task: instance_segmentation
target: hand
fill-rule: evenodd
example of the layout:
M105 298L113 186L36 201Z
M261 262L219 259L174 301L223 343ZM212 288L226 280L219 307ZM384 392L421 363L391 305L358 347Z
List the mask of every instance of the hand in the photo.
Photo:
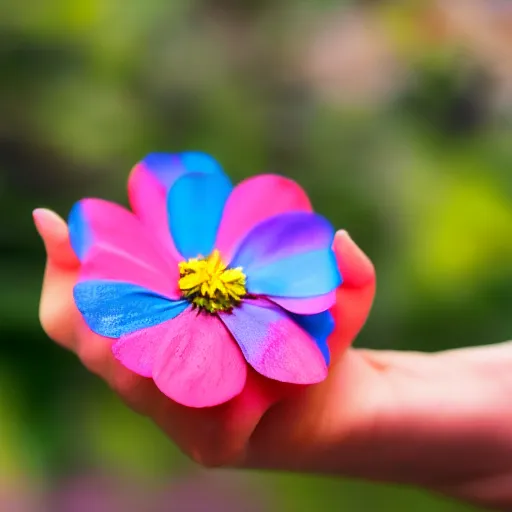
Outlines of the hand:
M337 327L330 339L332 362L328 379L323 383L291 392L290 387L269 382L252 373L242 394L227 404L209 409L189 409L176 404L160 393L151 380L137 376L120 365L110 353L111 340L99 337L87 329L74 305L72 291L80 265L70 246L66 223L55 214L46 210L37 210L34 215L37 228L45 243L48 258L40 309L41 324L50 338L76 353L86 367L103 378L132 409L153 419L187 455L205 466L230 466L341 474L354 477L419 485L481 504L512 508L512 345L454 351L430 355L415 353L383 352L350 349L351 343L366 321L375 294L375 274L372 264L344 231L337 234L334 247L344 282L338 291L334 315Z
M375 282L373 267L370 262L344 232L336 238L336 251L341 262L345 283L338 293L336 315L342 312L343 320L332 339L337 341L331 348L333 365L329 382L302 390L292 399L286 400L267 411L272 404L288 393L290 386L275 385L252 373L245 391L232 402L215 408L198 410L180 406L161 394L151 380L140 377L125 369L112 355L110 349L112 341L93 334L84 324L74 304L72 293L80 265L70 245L67 225L59 216L47 210L37 210L34 215L36 226L44 241L48 257L40 308L40 317L43 328L51 339L76 353L88 369L104 378L129 406L138 412L150 416L177 442L184 452L200 463L210 466L233 464L246 465L263 464L267 454L269 462L275 449L272 444L283 447L283 440L277 437L256 455L252 455L249 440L256 435L257 427L263 416L276 415L277 427L286 427L284 435L292 451L295 443L301 442L301 436L309 436L309 429L302 431L306 423L305 410L314 424L316 406L320 406L337 374L334 368L365 321L374 296Z

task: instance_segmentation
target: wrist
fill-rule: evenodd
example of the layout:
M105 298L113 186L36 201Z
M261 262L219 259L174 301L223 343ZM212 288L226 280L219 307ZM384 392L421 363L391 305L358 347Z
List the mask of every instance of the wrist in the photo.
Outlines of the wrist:
M389 364L381 370L388 375L383 381L382 395L384 399L378 403L371 439L366 439L366 456L355 463L349 459L344 474L375 480L417 485L477 504L512 508L512 498L512 344L475 349L469 349L429 355L417 354L390 354ZM355 452L352 447L347 453Z

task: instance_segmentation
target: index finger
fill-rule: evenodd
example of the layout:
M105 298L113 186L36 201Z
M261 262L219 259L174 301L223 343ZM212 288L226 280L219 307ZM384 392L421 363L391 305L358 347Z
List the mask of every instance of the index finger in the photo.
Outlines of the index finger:
M47 335L53 340L66 348L73 350L75 341L75 327L78 316L78 312L74 303L72 293L80 265L79 261L71 247L67 223L51 210L39 209L34 211L33 215L36 228L43 240L47 255L47 259L40 304L39 315L42 326Z

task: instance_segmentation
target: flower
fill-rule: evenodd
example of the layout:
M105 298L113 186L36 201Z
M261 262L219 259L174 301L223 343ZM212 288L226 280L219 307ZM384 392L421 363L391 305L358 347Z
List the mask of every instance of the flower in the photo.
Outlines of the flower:
M115 339L112 348L114 356L128 369L139 375L152 378L159 389L176 402L189 407L206 407L221 404L238 395L244 389L249 365L260 374L270 379L295 384L314 384L326 379L329 353L326 340L335 325L328 309L335 303L335 290L342 283L332 248L334 230L327 220L313 212L306 194L295 182L277 175L261 175L250 178L233 187L220 166L211 156L196 151L177 154L153 153L134 166L128 184L131 212L119 205L98 199L83 199L73 207L69 219L71 245L81 262L80 274L74 290L75 302L89 328L103 337Z

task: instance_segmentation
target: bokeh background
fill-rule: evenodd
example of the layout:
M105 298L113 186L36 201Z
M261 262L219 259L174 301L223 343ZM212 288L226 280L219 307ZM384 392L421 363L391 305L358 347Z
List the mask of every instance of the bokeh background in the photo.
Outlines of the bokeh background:
M45 254L30 217L33 207L50 207L65 216L76 199L91 195L126 203L125 183L130 167L149 151L203 150L217 157L235 181L259 172L276 172L294 177L308 190L318 211L349 232L376 263L380 287L373 312L357 346L431 351L510 339L512 326L512 7L510 0L351 1L333 0L147 0L138 3L119 0L2 0L0 14L0 510L8 512L59 512L147 510L150 496L156 510L393 511L461 511L473 509L417 491L364 483L282 475L199 472L147 421L128 411L105 385L82 369L76 358L53 345L43 334L36 315Z

